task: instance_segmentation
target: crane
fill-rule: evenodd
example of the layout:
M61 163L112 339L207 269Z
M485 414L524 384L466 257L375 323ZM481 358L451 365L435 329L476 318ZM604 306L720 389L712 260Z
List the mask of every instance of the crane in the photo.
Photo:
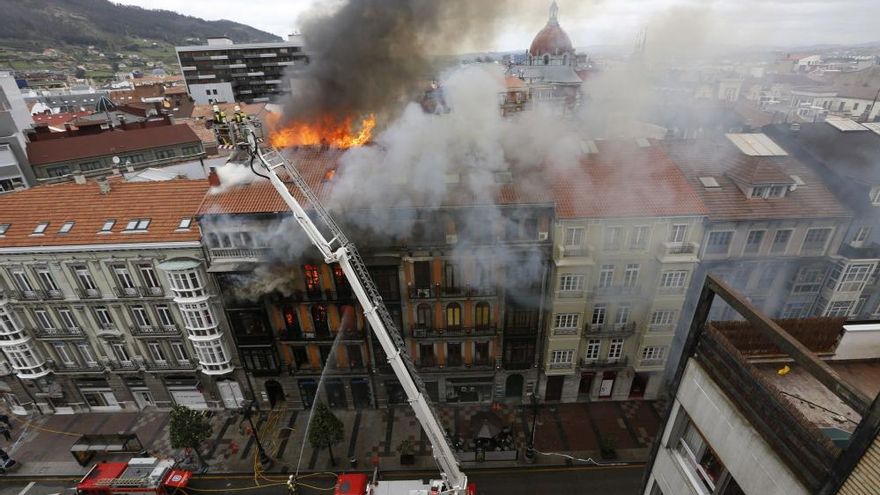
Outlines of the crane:
M295 219L328 264L339 263L366 317L406 395L409 403L432 446L432 454L441 470L441 480L433 493L455 495L466 495L473 492L473 487L469 489L466 475L462 472L438 416L429 399L424 383L417 373L413 362L406 350L405 344L372 279L354 244L349 240L324 207L298 171L276 148L262 145L255 123L250 122L241 127L244 140L239 147L247 150L251 159L251 169L257 174L269 179L271 183L292 212ZM279 169L283 171L300 192L311 207L322 228L315 224L302 205L290 192L285 181L279 175ZM254 171L254 160L258 160L266 174Z

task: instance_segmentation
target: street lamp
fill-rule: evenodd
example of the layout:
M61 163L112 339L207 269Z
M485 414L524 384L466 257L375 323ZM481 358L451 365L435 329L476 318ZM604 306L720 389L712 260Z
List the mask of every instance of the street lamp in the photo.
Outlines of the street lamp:
M263 469L267 469L271 467L273 463L273 461L266 453L259 438L258 432L252 418L252 411L255 401L251 400L246 403L242 410L242 414L248 421L251 427L259 454L259 460Z
M530 399L530 404L532 411L532 423L525 453L526 460L529 462L534 462L534 458L536 453L534 445L535 445L535 438L539 406L538 397L533 393L529 395Z

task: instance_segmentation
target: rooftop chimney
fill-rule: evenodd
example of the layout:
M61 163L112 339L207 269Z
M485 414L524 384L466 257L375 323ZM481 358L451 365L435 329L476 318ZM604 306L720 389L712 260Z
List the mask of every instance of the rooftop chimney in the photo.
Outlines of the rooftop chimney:
M86 183L86 177L81 173L79 173L74 175L74 180L76 184L82 185Z
M111 191L111 187L109 181L105 178L101 179L98 179L97 181L99 188L101 194L105 195L110 193Z
M216 167L210 167L208 177L209 185L212 187L220 187L221 183L219 176L216 171Z

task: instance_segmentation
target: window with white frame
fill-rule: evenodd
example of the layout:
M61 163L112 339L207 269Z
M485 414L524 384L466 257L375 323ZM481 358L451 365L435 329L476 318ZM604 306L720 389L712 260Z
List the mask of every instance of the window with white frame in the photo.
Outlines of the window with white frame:
M172 342L171 345L175 358L179 363L186 363L189 359L187 354L185 348L184 344L180 342Z
M203 297L204 292L201 278L197 270L190 270L188 271L177 271L169 273L169 280L173 290L178 297L187 298Z
M876 206L880 206L880 187L876 187L871 189L870 196L872 204Z
M801 253L813 253L818 254L824 252L828 240L831 234L831 228L813 228L808 230L801 248Z
M637 250L645 249L648 243L650 232L650 227L646 226L637 226L633 228L632 233L630 239L630 249Z
M660 287L663 288L681 288L685 286L688 275L688 271L678 270L672 271L665 271L661 274Z
M581 227L570 227L565 229L564 246L571 246L575 247L580 246L583 244L585 229Z
M213 315L207 301L196 303L183 303L179 305L184 322L188 330L192 335L202 336L206 335L208 330L212 330L216 325Z
M89 294L96 294L98 289L95 282L89 270L86 266L79 266L74 268L74 274L81 288Z
M577 329L579 322L579 314L575 313L557 313L555 316L555 328L560 329Z
M623 286L629 288L637 287L640 270L640 264L627 264L624 273Z
M147 311L144 306L136 305L131 308L133 320L136 326L141 328L150 327L150 319Z
M15 269L11 271L12 277L17 287L20 291L27 292L33 292L34 288L29 279L24 269Z
M591 325L602 325L605 323L607 312L607 306L604 304L596 304L593 309L591 321Z
M103 329L112 329L114 325L113 319L108 307L99 306L94 308L96 318L100 327Z
M844 317L849 316L851 310L853 306L855 301L848 300L850 301L835 301L831 302L825 312L824 316L831 317Z
M575 275L570 274L560 276L559 289L562 292L574 292L583 291L584 283L584 275Z
M153 289L162 288L158 278L152 265L148 264L138 264L138 270L144 283L146 287Z
M785 229L783 230L777 230L774 236L773 242L770 250L771 254L784 254L787 249L790 240L793 232L791 229Z
M748 233L746 243L743 250L744 254L755 254L759 252L762 243L765 235L766 231L762 230L753 230Z
M216 366L224 364L228 362L227 354L228 354L222 342L218 340L211 341L193 341L193 345L196 351L199 361L203 365L212 366Z
M148 347L151 358L156 362L166 362L165 354L159 342L149 342Z
M859 263L848 266L841 279L838 289L839 291L848 292L854 292L861 291L867 282L874 268L874 264L863 264Z
M81 356L86 364L91 365L97 365L97 360L93 351L89 343L78 343L77 347Z
M117 265L112 268L117 283L120 289L121 289L127 293L132 293L135 288L134 280L128 270L124 265Z
M624 339L620 338L614 338L616 339L611 339L608 350L607 356L609 361L614 361L620 359L623 349Z
M165 327L174 327L174 319L171 310L168 305L157 305L156 309L159 319L160 324Z
M587 341L587 343L584 358L587 361L593 361L598 359L600 350L601 341L597 339L591 339Z
M675 224L670 226L670 229L668 238L668 242L673 243L683 243L687 236L688 224Z
M56 328L49 314L46 310L39 310L34 310L34 314L37 321L40 326L43 330L55 330Z
M619 327L628 324L631 313L631 306L628 304L621 304L618 308L618 310L614 324Z
M806 302L793 302L785 305L781 313L781 317L785 319L796 318L801 318L806 317L810 304Z
M670 448L674 448L684 468L691 472L696 481L701 486L693 487L703 493L709 494L722 493L716 490L723 481L726 469L712 449L681 407L680 414L684 414L685 424L677 431L681 431L680 437L674 442L670 439Z
M53 345L55 352L58 357L60 362L66 365L72 365L76 363L66 343L53 343Z
M792 293L799 294L814 293L819 291L825 278L825 269L809 267L804 267L799 272L795 279L792 289Z
M677 312L673 310L654 310L651 316L650 325L652 330L660 329L661 328L671 326L675 320L675 317Z
M603 244L603 250L619 250L622 244L624 233L623 227L609 227L605 229L605 234Z
M727 254L733 237L733 231L718 231L716 232L711 232L707 239L706 254Z
M564 365L571 364L574 351L569 349L565 350L555 350L551 352L550 361L550 365Z
M133 219L128 222L125 228L125 231L145 231L148 229L151 220L148 218L143 219Z
M79 326L71 310L67 309L60 309L58 312L63 325L65 329L70 330L78 330Z
M871 230L871 226L863 226L858 229L853 239L853 242L862 243L868 240L870 236Z
M43 288L47 291L52 291L56 292L60 290L59 289L51 273L48 268L40 268L36 270L37 276Z
M121 363L126 363L130 362L130 358L129 353L125 345L121 343L114 343L111 347L115 358Z
M614 269L614 265L603 265L600 270L600 273L598 287L601 288L609 288L613 285Z
M666 346L647 346L642 349L641 355L641 359L648 361L659 361L664 359L666 350Z

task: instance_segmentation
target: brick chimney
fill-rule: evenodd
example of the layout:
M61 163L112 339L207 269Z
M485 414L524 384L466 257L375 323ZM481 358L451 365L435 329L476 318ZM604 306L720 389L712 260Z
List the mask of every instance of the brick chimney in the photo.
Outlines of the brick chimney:
M219 176L216 171L216 167L210 167L208 177L209 185L212 187L217 187L221 185L221 182Z

